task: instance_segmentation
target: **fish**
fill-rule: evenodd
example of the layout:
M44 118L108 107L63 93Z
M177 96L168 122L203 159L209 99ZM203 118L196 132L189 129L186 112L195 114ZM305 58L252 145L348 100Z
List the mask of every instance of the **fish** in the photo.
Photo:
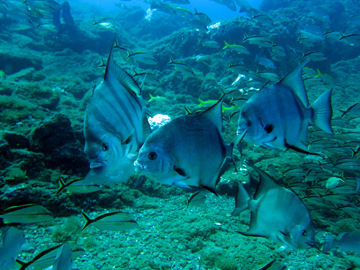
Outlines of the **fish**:
M271 47L274 54L275 55L281 57L287 56L286 55L285 51L283 47L279 45L273 44L272 47Z
M197 207L202 206L204 205L206 200L206 196L203 192L199 191L191 195L191 196L188 201L188 207L192 207L196 206Z
M151 4L150 8L153 9L155 9L171 15L176 15L176 12L169 3L164 3L160 1L152 1Z
M156 59L152 58L154 57L148 53L144 52L140 52L132 53L128 52L128 54L126 60L130 58L131 58L136 62L137 62L149 65L157 65L157 63Z
M231 45L225 41L224 40L225 46L223 47L223 51L224 50L228 48L233 51L235 51L239 53L247 54L251 54L250 53L246 47L240 45L234 44Z
M261 47L272 47L273 45L273 43L268 37L264 36L258 36L256 35L249 37L245 32L244 37L242 42L249 42L249 44L253 44L257 45Z
M59 178L59 188L56 193L57 194L58 194L64 190L67 190L67 193L91 193L99 191L103 188L102 187L96 184L85 184L84 179L75 179L65 183L63 179Z
M196 76L191 68L187 65L183 63L177 62L174 61L172 57L171 56L169 64L167 65L173 65L177 71L179 71L186 77L196 77Z
M281 262L277 261L274 259L264 266L258 269L259 270L286 270L289 268L286 265Z
M355 46L360 46L360 34L358 34L354 33L346 35L342 33L341 34L341 38L340 36L339 41L343 41L352 46L357 45Z
M94 21L92 25L96 25L102 27L106 29L110 29L115 27L114 26L112 23L108 22L99 22L94 19L92 20Z
M133 58L128 58L128 55L131 55L130 51L127 49L119 45L117 39L114 40L115 44L114 45L114 49L117 49L119 54L120 54L120 55L126 62L130 64L134 64L135 62Z
M220 47L219 43L214 40L200 40L199 38L198 44L201 44L203 46L216 49L219 49Z
M200 12L199 13L195 7L195 11L194 15L198 17L198 19L206 25L206 26L210 24L212 21L208 15L204 13Z
M236 11L236 5L234 1L232 0L211 0L219 4L225 5L227 7L233 11Z
M248 74L248 68L243 64L233 64L230 62L227 69L231 70L233 72L243 74Z
M6 209L4 211L0 216L0 218L3 218L3 222L4 224L15 223L27 224L47 221L53 219L53 216L50 211L49 211L44 207L39 205L33 204L26 204L28 205L13 206Z
M165 0L162 2L169 2L177 4L190 4L190 1L188 0Z
M340 183L341 181L344 182L345 182L344 180L338 177L330 177L326 182L326 188L329 189L333 189L337 187Z
M272 60L269 59L264 57L260 57L257 55L256 54L255 61L257 62L261 65L267 68L274 69L276 69L277 68Z
M170 100L165 97L155 96L156 97L152 96L149 92L150 100L147 101L150 102L154 101L166 104L172 104Z
M85 144L84 151L88 156L90 163L90 172L85 176L84 181L85 185L97 184L98 185L119 183L127 181L134 171L133 163L140 147L151 130L147 118L147 111L142 96L141 89L133 78L116 64L113 59L113 47L112 47L107 61L107 65L103 81L94 90L92 96L89 101L85 112L84 129Z
M175 6L177 7L170 5L172 4L168 4L175 10L176 14L181 15L183 17L188 18L192 18L194 15L191 11L186 8L178 6Z
M333 134L331 126L332 111L331 100L332 89L325 92L310 106L308 100L304 84L301 75L303 67L309 62L305 61L276 84L271 86L265 87L250 97L248 101L242 107L238 124L238 134L248 130L243 140L270 148L283 147L304 153L311 154L303 143L307 141L308 122L313 123L318 127L327 133Z
M196 29L199 30L206 32L208 31L207 25L202 21L198 19L192 19L188 21L191 26Z
M360 231L353 231L351 232L345 232L340 234L337 239L329 234L326 235L325 243L322 250L325 253L336 247L341 249L341 251L347 252L351 252L360 253L360 244L359 246L360 238Z
M323 61L327 59L322 52L318 52L312 51L311 52L303 53L302 59L312 60L313 61Z
M247 165L254 169L260 175L260 181L252 199L241 183L238 183L238 191L235 200L235 208L231 215L236 216L247 209L251 209L251 217L250 226L247 232L238 232L241 234L247 236L263 237L293 249L307 249L315 246L315 229L310 215L306 207L299 197L292 191L281 186L267 174L258 168L248 162Z
M272 82L277 82L275 83L279 82L280 78L279 77L276 73L270 72L266 72L257 70L255 74L258 75L263 78L268 80Z
M265 14L255 14L252 16L252 20L258 22L263 23L261 24L273 25L273 20L269 15Z
M198 101L200 102L198 106L199 107L204 106L202 105L208 106L212 106L218 102L218 100L210 100L204 101L199 98Z
M144 85L145 83L150 85L154 85L158 86L160 83L160 81L156 78L155 74L154 74L150 72L138 72L133 69L134 73L132 76L132 77L136 79L140 79L140 77L143 81L142 82Z
M52 270L68 270L72 267L73 263L72 254L72 250L68 243L64 243L66 244L62 244L58 250L57 255L56 253L55 261L53 265Z
M0 248L0 269L7 270L14 269L17 265L15 261L18 254L23 248L26 243L25 240L23 233L21 231L14 227L9 227L3 232L2 237L2 245Z
M34 269L44 269L49 267L53 265L57 254L62 244L61 244L54 246L43 251L39 253L31 260L27 262L24 262L20 260L16 260L16 263L20 266L19 270ZM78 257L82 256L85 252L85 250L81 248L77 247L72 249L72 260L74 260Z
M86 214L82 213L83 216L86 221L86 222L81 231L83 231L88 227L91 225L95 226L96 228L100 230L119 231L126 230L134 228L138 225L136 221L128 214L123 212L110 212L112 213L108 213L98 216L94 219L89 218Z
M219 180L221 169L226 159L229 158L234 162L232 153L234 145L238 144L244 135L239 136L230 144L226 144L221 134L222 124L222 105L223 97L218 102L203 112L189 114L176 118L165 125L160 127L149 136L140 150L137 159L134 164L137 172L143 174L156 181L162 184L173 185L187 191L209 191L216 195L215 188Z

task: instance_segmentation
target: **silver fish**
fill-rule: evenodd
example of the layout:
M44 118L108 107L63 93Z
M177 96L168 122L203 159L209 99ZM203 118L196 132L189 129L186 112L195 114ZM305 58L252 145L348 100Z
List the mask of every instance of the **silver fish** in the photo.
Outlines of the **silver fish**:
M72 266L73 263L72 258L72 250L68 243L64 243L59 249L56 255L55 261L53 266L52 269L53 270L69 270Z
M113 59L113 50L111 50L108 59L104 79L99 86L95 88L86 109L84 124L85 148L84 150L90 161L90 171L84 179L85 185L94 184L112 184L126 181L134 172L133 164L139 148L145 140L147 135L151 132L146 116L146 108L141 94L141 90L133 78L118 66L116 64Z
M247 209L251 209L251 219L249 231L240 233L247 236L265 237L278 243L283 244L294 249L306 249L315 246L315 232L313 223L309 213L301 199L292 191L281 186L268 175L255 166L248 164L251 167L260 175L260 182L252 199L241 183L238 183L238 192L236 198L236 205L232 215L237 215Z
M221 134L222 122L222 99L205 111L200 113L189 114L175 119L165 125L160 127L149 136L140 150L135 165L137 171L144 174L159 183L173 185L186 190L198 190L205 189L216 194L215 188L218 181L221 169L226 159L229 158L233 159L232 151L237 142L230 144L225 144L224 140Z
M299 152L310 153L303 143L307 141L307 136L308 122L313 123L327 133L333 134L330 122L332 116L331 97L332 90L329 90L324 93L315 101L313 105L309 106L304 84L301 75L302 68L309 62L304 62L279 82L279 83L262 89L249 98L242 108L238 124L238 134L248 130L244 140L271 148L282 147L290 148Z
M25 239L23 233L16 228L14 227L10 227L3 233L2 238L2 242L3 244L1 248L0 246L0 269L12 269L16 268L16 265L15 260L18 254L22 249L22 247L25 243Z
M325 253L332 249L336 247L341 249L341 251L345 251L352 252L360 253L360 244L359 246L360 238L360 231L354 231L352 232L346 232L342 233L339 235L339 239L337 239L330 235L326 235L326 238L324 246L322 251Z

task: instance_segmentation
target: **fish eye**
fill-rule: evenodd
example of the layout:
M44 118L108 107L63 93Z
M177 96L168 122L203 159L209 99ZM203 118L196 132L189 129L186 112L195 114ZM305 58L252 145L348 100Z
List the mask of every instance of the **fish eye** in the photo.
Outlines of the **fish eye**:
M151 152L148 154L148 158L151 160L155 160L157 157L157 156L156 152Z
M104 143L102 145L102 151L108 151L109 147L108 144Z
M252 124L252 123L249 119L246 123L246 126L251 126Z
M307 236L307 234L306 230L304 230L301 232L302 236Z

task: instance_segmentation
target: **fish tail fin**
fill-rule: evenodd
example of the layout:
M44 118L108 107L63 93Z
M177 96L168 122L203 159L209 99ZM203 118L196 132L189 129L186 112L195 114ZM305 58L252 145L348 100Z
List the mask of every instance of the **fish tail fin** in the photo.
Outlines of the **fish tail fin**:
M198 42L197 44L201 44L202 41L199 37Z
M93 22L94 20L93 25L99 24L98 23L93 17Z
M314 103L312 106L311 106L314 112L312 122L318 127L324 131L330 134L333 134L333 131L331 127L332 109L331 101L332 89L330 89L322 94Z
M195 14L193 15L198 15L198 12L196 8L195 9Z
M87 228L92 222L92 221L86 214L82 212L82 214L86 222L82 229L81 228L81 232Z
M248 193L245 189L241 183L237 182L238 187L237 192L235 199L235 208L231 214L232 216L236 216L240 214L242 212L249 208L249 205L250 197Z
M199 107L200 107L205 104L205 101L204 101L200 99L198 99L200 103L198 106Z
M325 74L322 74L320 70L318 68L317 70L317 75L313 78L317 78L321 76Z
M174 62L172 57L170 57L170 62L167 64L173 64Z
M323 247L322 252L326 253L327 252L333 248L334 246L335 238L329 234L326 235L325 243Z
M59 186L60 186L56 193L57 194L59 194L66 186L66 185L61 177L59 180Z
M120 47L116 38L114 40L115 45L114 43L114 48L120 48Z
M147 101L150 102L155 99L154 98L149 92L150 100Z
M223 50L229 47L231 45L224 40L225 46L222 48Z

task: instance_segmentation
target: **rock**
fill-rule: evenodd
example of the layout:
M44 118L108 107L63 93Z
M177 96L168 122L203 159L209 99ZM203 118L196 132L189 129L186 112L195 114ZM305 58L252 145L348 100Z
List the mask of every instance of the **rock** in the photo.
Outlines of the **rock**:
M30 147L30 143L28 138L24 135L19 133L9 131L5 131L2 136L7 142L12 149L21 149L28 148Z
M55 115L43 121L31 132L30 137L31 150L35 152L40 152L46 154L50 154L53 150L58 148L68 143L76 143L76 140L73 131L71 127L71 123L68 117L62 114L55 114Z

